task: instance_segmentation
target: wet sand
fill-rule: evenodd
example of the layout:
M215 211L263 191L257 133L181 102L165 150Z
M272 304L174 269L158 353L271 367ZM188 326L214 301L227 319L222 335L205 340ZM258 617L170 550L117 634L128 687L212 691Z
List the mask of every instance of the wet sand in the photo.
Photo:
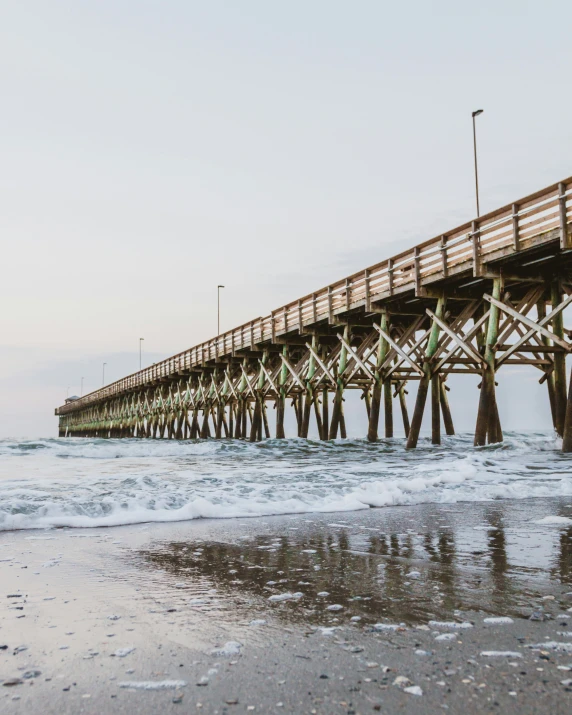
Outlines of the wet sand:
M331 713L483 713L568 713L572 711L572 520L572 499L538 499L517 501L383 508L358 512L247 519L207 520L98 529L65 529L0 533L0 713L9 713Z

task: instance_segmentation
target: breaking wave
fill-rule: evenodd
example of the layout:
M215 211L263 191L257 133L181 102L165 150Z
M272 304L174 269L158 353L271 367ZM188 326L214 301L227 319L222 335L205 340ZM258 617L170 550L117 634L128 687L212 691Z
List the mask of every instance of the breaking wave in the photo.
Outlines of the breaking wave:
M403 440L385 440L372 444L360 439L323 442L296 439L267 441L255 444L232 440L210 441L109 440L93 439L0 440L0 530L58 527L91 527L210 518L252 517L292 513L350 511L367 508L432 502L445 503L554 496L572 496L572 458L559 452L560 445L553 435L508 433L503 444L473 449L471 435L449 437L438 447L421 440L418 450L406 451Z

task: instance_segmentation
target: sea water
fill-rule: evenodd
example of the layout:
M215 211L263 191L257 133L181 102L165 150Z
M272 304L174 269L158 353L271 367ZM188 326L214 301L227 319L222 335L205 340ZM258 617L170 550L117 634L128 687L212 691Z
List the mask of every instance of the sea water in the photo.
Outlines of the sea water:
M428 440L421 440L416 450L406 450L403 439L384 440L371 444L361 438L323 442L302 439L270 440L252 444L235 440L181 441L124 439L118 440L72 438L68 439L0 440L0 530L58 527L90 527L209 518L254 517L266 515L346 511L398 505L564 496L572 496L572 456L560 453L561 442L549 433L506 433L503 444L474 449L471 434L444 438L441 446L432 446Z

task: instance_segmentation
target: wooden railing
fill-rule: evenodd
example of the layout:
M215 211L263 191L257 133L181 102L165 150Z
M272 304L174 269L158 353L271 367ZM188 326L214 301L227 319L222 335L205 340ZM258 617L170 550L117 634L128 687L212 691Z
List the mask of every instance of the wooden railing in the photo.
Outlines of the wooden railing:
M362 306L368 313L372 303L412 290L419 294L423 286L472 269L475 275L479 275L482 265L507 255L517 253L554 238L554 233L558 232L561 249L572 248L572 237L568 236L568 225L572 220L572 176L562 181L432 239L273 311L269 317L261 317L108 385L58 409L59 414L76 410L94 402L116 396L163 378L175 377L179 373L218 357L232 355L234 351L256 346L293 330L302 331L304 327L325 319L331 322L335 315Z

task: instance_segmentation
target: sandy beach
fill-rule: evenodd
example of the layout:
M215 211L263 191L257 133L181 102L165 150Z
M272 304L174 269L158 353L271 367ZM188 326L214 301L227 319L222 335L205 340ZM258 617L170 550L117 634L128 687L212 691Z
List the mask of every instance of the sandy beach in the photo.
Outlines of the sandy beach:
M451 712L568 713L572 708L572 505L571 499L533 499L529 500L392 507L358 512L144 524L111 528L28 530L0 533L0 713L230 713L234 712L285 713Z

